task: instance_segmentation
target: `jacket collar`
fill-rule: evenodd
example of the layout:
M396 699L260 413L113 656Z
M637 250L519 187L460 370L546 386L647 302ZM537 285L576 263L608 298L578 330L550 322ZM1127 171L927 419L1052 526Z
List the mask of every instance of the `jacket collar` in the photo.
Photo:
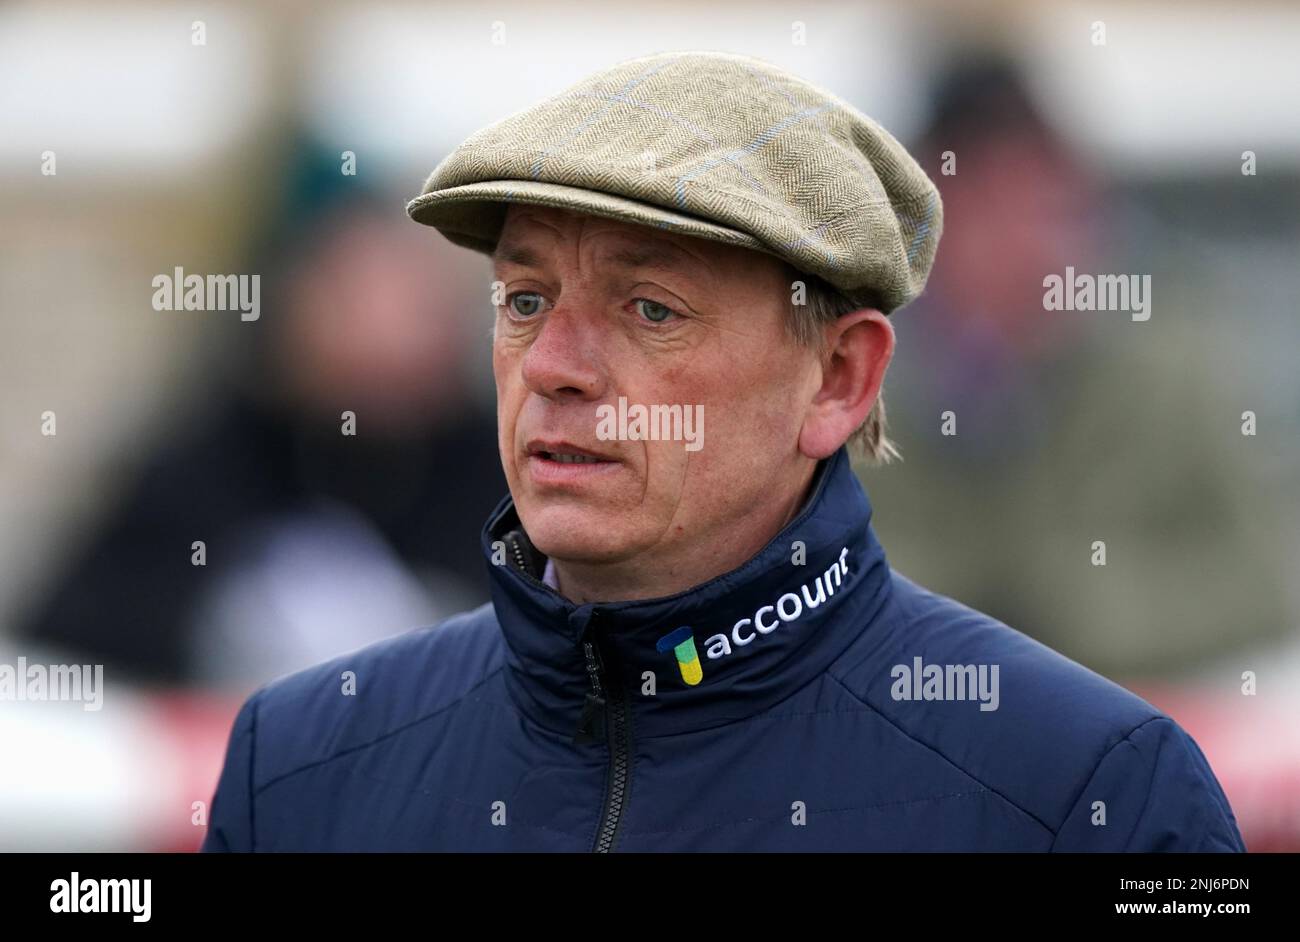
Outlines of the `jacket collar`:
M605 684L617 683L631 707L633 728L638 736L658 736L721 725L754 715L786 698L820 674L874 621L889 595L889 565L870 527L871 507L843 448L819 465L810 496L801 512L762 550L738 568L674 596L631 602L574 604L541 582L545 557L527 540L510 497L500 503L482 531L482 545L489 564L493 603L506 644L505 680L512 699L528 716L547 729L571 737L578 728L591 683L587 642L594 642ZM691 637L702 674L693 686L684 679L695 676L690 665L680 666L673 644ZM653 672L654 694L650 695L646 672Z

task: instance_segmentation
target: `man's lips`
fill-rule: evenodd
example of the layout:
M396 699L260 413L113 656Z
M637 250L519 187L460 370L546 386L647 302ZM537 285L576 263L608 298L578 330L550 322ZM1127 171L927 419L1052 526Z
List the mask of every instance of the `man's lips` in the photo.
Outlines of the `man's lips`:
M587 464L608 463L618 463L616 458L564 441L554 440L531 440L526 447L528 458L537 458L557 463Z
M615 458L568 442L557 440L532 440L526 446L526 465L529 475L536 484L574 484L611 473L621 467L621 462Z

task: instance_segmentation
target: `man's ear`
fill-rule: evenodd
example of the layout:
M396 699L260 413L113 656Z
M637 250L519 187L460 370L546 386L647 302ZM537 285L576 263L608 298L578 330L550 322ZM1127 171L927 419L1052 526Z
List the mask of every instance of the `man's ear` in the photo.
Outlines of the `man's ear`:
M821 384L809 404L799 438L799 450L807 457L818 460L832 455L865 420L879 394L887 367L892 357L895 341L894 329L886 316L875 309L862 309L842 316L823 326L826 355L822 366Z

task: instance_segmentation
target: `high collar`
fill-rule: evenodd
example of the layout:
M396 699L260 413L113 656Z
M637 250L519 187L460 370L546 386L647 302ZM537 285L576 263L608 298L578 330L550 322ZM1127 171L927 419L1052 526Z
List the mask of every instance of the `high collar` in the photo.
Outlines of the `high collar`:
M607 683L620 683L631 708L637 736L658 736L721 725L757 714L786 698L824 671L874 620L886 601L890 584L888 565L870 526L871 508L844 448L818 465L811 493L801 512L756 555L734 570L675 595L642 601L574 604L540 581L545 558L528 542L511 499L502 500L483 529L482 546L488 558L494 607L506 642L506 684L517 706L540 725L565 736L575 733L590 684L586 642L596 642ZM689 686L670 645L663 653L657 645L666 636L684 626L693 637L703 678ZM645 672L653 672L653 696Z

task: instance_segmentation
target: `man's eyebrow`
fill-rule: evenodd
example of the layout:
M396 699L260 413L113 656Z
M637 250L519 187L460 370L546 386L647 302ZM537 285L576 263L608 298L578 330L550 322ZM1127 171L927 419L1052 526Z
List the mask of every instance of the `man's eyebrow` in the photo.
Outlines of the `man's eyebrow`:
M538 254L525 246L502 246L498 245L491 255L493 261L499 263L503 262L518 265L522 267L537 267L540 260Z
M713 269L704 259L690 252L671 246L660 244L654 244L631 248L625 248L613 251L606 257L610 263L627 268L643 268L648 267L674 269L679 268L683 259L699 264L712 275Z
M635 269L648 267L670 269L679 268L683 259L697 263L713 275L713 267L699 255L661 243L613 250L603 257L606 262L616 266ZM493 262L514 264L523 267L539 267L540 255L524 245L498 245L491 255Z

